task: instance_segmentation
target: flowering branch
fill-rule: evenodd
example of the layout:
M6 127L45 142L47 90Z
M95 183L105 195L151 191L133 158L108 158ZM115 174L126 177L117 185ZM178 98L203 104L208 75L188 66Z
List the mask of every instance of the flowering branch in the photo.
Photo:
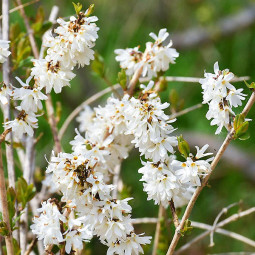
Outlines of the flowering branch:
M197 199L204 187L206 186L209 179L213 171L217 165L223 154L227 148L229 144L234 137L233 138L235 131L233 127L232 129L229 133L226 138L211 164L211 171L203 180L201 184L196 190L188 204L181 221L179 226L176 230L173 238L168 250L167 255L171 255L174 251L177 244L181 236L180 230L182 230L186 221L190 215L190 214ZM243 115L246 116L255 102L255 93L253 92L250 98L242 112Z

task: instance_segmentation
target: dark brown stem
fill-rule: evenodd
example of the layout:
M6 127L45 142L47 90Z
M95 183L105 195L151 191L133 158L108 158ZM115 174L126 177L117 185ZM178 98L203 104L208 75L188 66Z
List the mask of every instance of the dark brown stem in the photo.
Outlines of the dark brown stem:
M171 198L169 205L170 203L170 207L172 214L173 222L175 226L176 229L179 225L180 224L179 221L176 211L174 203L172 199Z

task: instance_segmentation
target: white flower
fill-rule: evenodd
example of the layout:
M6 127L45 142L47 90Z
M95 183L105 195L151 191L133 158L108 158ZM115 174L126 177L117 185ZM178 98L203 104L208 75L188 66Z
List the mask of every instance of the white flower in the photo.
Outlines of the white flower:
M50 244L56 244L58 245L59 243L64 241L61 231L60 221L65 222L66 222L66 218L60 213L56 204L49 199L47 202L43 202L41 208L36 210L40 213L41 213L39 217L35 216L33 219L34 224L32 225L31 226L32 231L38 238L38 240L43 240L44 244L45 247Z
M134 47L136 48L118 49L117 49L114 51L117 56L115 57L116 61L120 62L120 67L124 69L126 69L126 74L129 75L133 75L136 70L141 66L141 63L139 63L142 59L143 54L140 50L139 52L139 47Z
M109 244L109 248L107 252L107 255L119 254L120 255L137 255L141 253L143 254L144 253L142 248L141 245L143 245L150 244L151 240L151 237L147 236L143 236L143 234L138 235L133 232L130 233L130 234L125 237L127 238L117 240L116 242Z
M7 58L11 53L9 50L9 45L10 41L2 40L0 40L0 63L4 63L5 62Z
M206 175L211 172L211 167L209 162L213 160L213 158L210 158L205 160L201 160L202 157L206 157L212 154L213 153L204 153L205 151L208 147L208 145L204 145L200 150L196 145L197 153L195 157L194 157L191 153L189 157L187 157L186 162L181 162L177 160L173 160L171 164L175 171L175 174L178 176L181 183L188 183L192 186L200 186L201 184L200 178Z
M31 75L26 81L26 83L22 82L22 81L19 77L15 77L22 86L21 88L14 88L14 89L10 94L13 98L15 100L22 100L21 105L20 103L21 108L27 112L31 112L29 111L36 112L42 109L42 104L41 100L46 100L48 97L42 93L40 89L38 87L34 86L35 87L30 87L29 83L33 77Z
M38 126L36 115L32 112L26 113L23 109L22 111L19 107L15 107L19 110L21 110L17 118L11 121L4 123L4 127L7 129L11 128L15 138L19 139L20 140L21 139L23 134L27 133L28 135L32 137L34 133L33 128L37 128Z
M209 103L209 110L207 113L206 117L209 121L212 118L211 125L217 125L218 127L215 134L219 134L224 126L228 130L232 129L233 122L233 118L235 114L232 109L232 107L237 107L242 105L242 100L244 100L246 95L242 93L243 89L237 89L229 82L234 78L234 74L227 69L223 70L224 71L219 70L218 61L214 65L214 74L205 72L205 78L199 81L202 86L203 92L203 103Z
M64 42L68 42L67 46L69 50L65 53L70 55L69 56L73 63L81 66L88 65L90 61L94 59L94 51L90 48L94 47L96 39L98 38L97 32L99 29L94 22L95 22L99 19L95 16L90 17L80 16L80 13L78 19L72 16L68 22L66 22L62 19L58 19L57 22L61 25L54 30Z
M70 86L70 80L72 80L75 76L75 75L70 69L62 67L62 62L59 62L59 61L55 63L47 57L46 58L46 59L33 60L34 66L31 71L31 75L33 75L36 82L38 82L40 88L46 88L46 93L50 93L53 88L55 92L55 93L59 93L62 91L62 87L66 86Z
M0 102L4 105L8 103L8 96L11 92L11 91L10 87L5 84L3 84L3 85L0 89Z
M158 75L156 74L161 71L165 71L169 69L169 65L170 63L174 64L176 59L179 55L176 49L172 48L172 42L171 40L167 46L163 45L163 43L169 35L165 28L159 31L158 37L155 33L150 33L150 35L155 41L154 43L150 42L147 42L145 51L143 53L139 51L139 47L124 49L126 50L120 49L115 50L116 55L116 61L120 62L120 67L126 70L126 75L134 75L135 71L142 67L142 76L145 76L150 79Z
M93 122L93 120L95 116L95 112L87 105L85 105L83 111L81 111L79 115L76 119L79 123L79 130L82 132L84 132L88 130L89 126L91 126Z

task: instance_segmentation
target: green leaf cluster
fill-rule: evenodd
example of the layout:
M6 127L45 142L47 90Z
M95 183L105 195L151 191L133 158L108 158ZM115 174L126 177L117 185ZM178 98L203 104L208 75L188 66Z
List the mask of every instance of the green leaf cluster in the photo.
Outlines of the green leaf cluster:
M236 115L235 119L233 124L235 132L234 137L234 139L246 140L249 139L250 136L248 132L249 122L247 121L245 121L245 116L242 114L238 114L240 115Z
M185 159L189 156L190 152L190 148L188 142L185 140L184 139L182 135L181 135L177 137L178 143L178 147L179 151Z

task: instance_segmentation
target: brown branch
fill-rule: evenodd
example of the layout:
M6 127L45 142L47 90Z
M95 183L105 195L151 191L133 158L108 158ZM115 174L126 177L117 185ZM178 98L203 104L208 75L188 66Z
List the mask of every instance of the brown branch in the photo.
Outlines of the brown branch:
M21 5L9 10L9 14L19 10L22 8L26 7L35 3L39 2L41 0L35 0L31 1L27 3ZM3 15L0 15L0 21L3 17Z
M25 255L29 255L32 251L34 247L37 242L37 238L34 238L28 247L24 254Z
M25 26L28 33L29 39L33 53L34 56L37 60L39 57L39 52L36 43L33 33L34 33L32 28L31 27L29 23L29 20L25 12L24 7L22 4L21 0L16 0L18 4L21 8L19 10L21 15L24 20Z
M242 212L238 213L235 214L222 221L215 226L216 231L217 233L217 229L218 229L245 216L246 216L255 212L255 207L254 207L252 208L251 208ZM180 254L184 251L188 249L197 242L201 240L211 233L211 231L213 231L212 227L211 229L206 231L190 241L190 242L187 243L180 248L174 253L175 255ZM191 223L192 226L193 222L193 220Z
M157 254L157 250L159 242L160 232L161 222L160 224L161 218L163 217L164 209L164 208L160 203L159 208L157 222L155 234L153 248L152 255L156 255Z
M136 70L128 86L128 88L127 93L131 96L133 95L135 88L136 85L142 73L143 69L143 64L141 67ZM145 53L144 54L145 56Z
M186 221L190 215L194 205L198 197L205 186L206 186L209 179L222 156L232 139L235 132L233 128L229 133L226 138L211 164L211 171L203 180L200 186L197 188L188 204L185 211L179 226L176 230L173 238L168 250L167 255L172 255L179 240L181 236L180 230L182 230ZM255 101L255 93L253 92L250 98L242 112L243 115L246 116L251 108Z
M53 136L54 141L55 145L55 149L57 153L61 152L61 145L58 133L56 118L55 117L53 105L51 96L52 95L48 94L48 99L46 101L46 106L48 117L49 122Z
M5 236L5 240L7 252L8 255L14 255L13 244L12 237L12 233L10 225L9 213L8 208L7 196L6 192L5 183L4 171L2 159L2 150L0 145L0 197L2 208L2 212L3 220L6 224L7 230L8 230L8 234Z
M177 228L179 225L180 224L179 221L175 208L175 206L172 198L169 203L170 204L170 208L172 213L172 217L175 228Z

